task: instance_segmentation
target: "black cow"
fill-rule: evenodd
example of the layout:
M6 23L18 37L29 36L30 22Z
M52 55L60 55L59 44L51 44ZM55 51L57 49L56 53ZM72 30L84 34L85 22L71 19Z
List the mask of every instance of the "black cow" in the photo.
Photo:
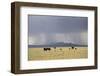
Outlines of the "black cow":
M74 47L70 47L73 49L74 49Z
M72 46L73 47L69 48L69 50L71 49L75 50L73 49L77 50L78 49Z
M44 51L48 51L49 50L50 52L51 48L44 48Z

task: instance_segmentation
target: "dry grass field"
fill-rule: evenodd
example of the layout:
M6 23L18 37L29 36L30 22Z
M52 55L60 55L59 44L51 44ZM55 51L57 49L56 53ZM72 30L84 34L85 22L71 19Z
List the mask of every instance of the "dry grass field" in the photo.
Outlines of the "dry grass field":
M28 60L48 60L61 59L73 59L86 58L88 57L88 48L86 47L76 47L73 49L70 47L57 47L56 49L54 48L49 49L51 50L44 51L44 49L42 48L28 48ZM78 49L75 49L76 48Z

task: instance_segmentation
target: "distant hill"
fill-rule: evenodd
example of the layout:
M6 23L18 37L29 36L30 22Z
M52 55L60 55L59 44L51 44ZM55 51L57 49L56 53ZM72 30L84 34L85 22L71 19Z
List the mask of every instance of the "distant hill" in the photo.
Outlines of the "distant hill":
M71 46L76 47L87 47L87 45L82 45L71 43L58 42L54 42L56 43L52 43L45 45L28 45L28 47L73 47Z

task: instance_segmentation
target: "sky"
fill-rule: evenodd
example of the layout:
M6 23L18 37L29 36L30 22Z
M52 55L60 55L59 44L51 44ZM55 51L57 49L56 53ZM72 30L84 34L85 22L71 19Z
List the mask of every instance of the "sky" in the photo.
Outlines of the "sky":
M53 43L58 42L71 43L83 45L87 45L88 35L88 19L87 17L83 17L67 16L52 16L48 15L50 16L42 15L29 15L28 18L28 44L31 45L41 45Z

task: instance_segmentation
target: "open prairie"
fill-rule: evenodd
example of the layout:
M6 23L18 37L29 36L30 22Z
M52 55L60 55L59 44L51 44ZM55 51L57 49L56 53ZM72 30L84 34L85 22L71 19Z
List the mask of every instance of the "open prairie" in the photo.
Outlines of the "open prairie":
M50 50L44 50L44 48L28 48L28 60L48 60L61 59L73 59L86 58L88 57L88 48L86 47L77 47L73 48L69 47L55 47L57 48L50 47Z

